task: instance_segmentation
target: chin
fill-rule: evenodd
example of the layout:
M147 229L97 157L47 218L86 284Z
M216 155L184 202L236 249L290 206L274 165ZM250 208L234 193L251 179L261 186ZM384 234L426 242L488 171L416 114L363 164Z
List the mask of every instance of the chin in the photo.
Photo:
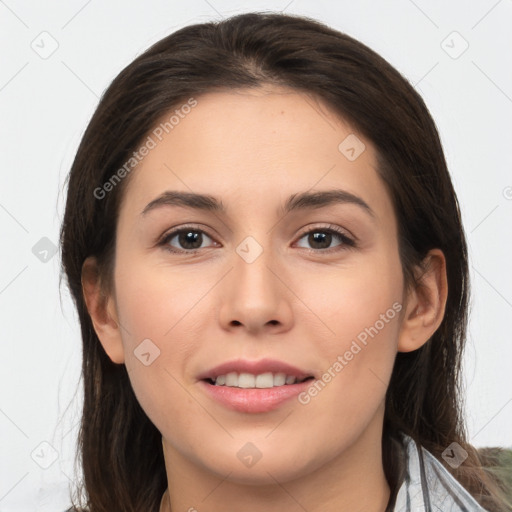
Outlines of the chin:
M328 457L314 457L310 460L306 460L303 447L290 448L286 451L276 448L262 448L258 455L256 448L248 443L247 445L241 444L242 448L237 447L235 451L214 456L203 459L202 464L210 471L217 474L219 478L227 480L234 483L257 486L268 485L275 485L276 481L282 483L294 480L314 471L320 467L328 461ZM271 454L265 455L267 449ZM299 461L298 456L302 457Z

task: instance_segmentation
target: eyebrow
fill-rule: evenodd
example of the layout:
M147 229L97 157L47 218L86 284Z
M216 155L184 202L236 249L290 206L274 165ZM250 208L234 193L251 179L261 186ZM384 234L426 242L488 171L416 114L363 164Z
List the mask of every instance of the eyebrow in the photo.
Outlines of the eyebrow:
M342 189L333 189L330 190L310 192L308 191L300 193L292 194L278 210L278 214L286 214L295 211L307 209L315 209L325 207L334 204L352 204L360 207L373 218L375 214L371 208L362 198ZM226 213L226 207L221 200L211 195L179 191L166 191L146 205L140 215L144 215L153 210L166 206L180 206L188 208L221 213Z

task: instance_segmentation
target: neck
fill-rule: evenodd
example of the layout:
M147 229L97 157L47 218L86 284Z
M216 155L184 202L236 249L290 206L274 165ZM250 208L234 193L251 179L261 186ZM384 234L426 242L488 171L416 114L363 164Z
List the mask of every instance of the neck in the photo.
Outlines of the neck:
M161 512L170 512L174 510L221 512L233 508L233 503L237 504L237 509L242 509L247 512L279 512L283 510L292 510L314 512L332 512L362 510L366 512L384 512L390 496L390 491L384 472L382 462L382 422L375 421L349 446L325 464L291 479L277 478L270 471L266 471L270 478L258 485L241 481L227 475L220 475L211 471L203 465L196 464L168 443L163 441L165 460L169 486L162 500Z

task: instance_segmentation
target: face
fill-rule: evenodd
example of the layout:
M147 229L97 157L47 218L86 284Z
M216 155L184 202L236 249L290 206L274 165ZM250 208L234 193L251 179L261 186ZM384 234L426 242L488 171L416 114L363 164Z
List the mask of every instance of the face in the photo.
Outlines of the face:
M390 197L376 170L376 155L372 144L312 97L285 89L269 88L212 93L197 97L195 107L183 110L171 129L152 132L155 143L131 175L120 210L116 243L113 307L119 325L123 356L136 395L143 409L162 434L168 453L214 474L243 482L269 482L269 473L282 482L309 473L350 451L370 430L380 443L384 397L392 371L400 330L403 281L398 251L397 227ZM269 374L274 389L214 386L202 377L215 377L215 366L234 361L235 366L216 373ZM283 384L277 373L293 374L295 370L311 378L303 383ZM165 192L209 195L211 200L191 203ZM268 376L253 380L244 374L237 383L243 386L269 385ZM293 367L272 366L268 359ZM250 366L263 360L263 366Z

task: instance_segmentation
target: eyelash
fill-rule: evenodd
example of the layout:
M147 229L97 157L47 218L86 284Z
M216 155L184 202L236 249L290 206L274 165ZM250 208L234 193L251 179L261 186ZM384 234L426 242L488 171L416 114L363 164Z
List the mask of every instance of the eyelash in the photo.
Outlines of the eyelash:
M343 231L335 225L330 225L310 229L300 234L297 240L299 240L312 233L327 233L337 235L342 243L337 246L325 249L314 249L304 248L311 253L329 253L356 248L357 246L355 240L351 238ZM194 254L205 248L193 249L189 250L183 249L178 250L168 245L170 240L181 233L186 232L197 232L205 234L213 240L213 237L209 235L206 231L195 226L183 226L164 235L157 244L169 252L175 254Z

